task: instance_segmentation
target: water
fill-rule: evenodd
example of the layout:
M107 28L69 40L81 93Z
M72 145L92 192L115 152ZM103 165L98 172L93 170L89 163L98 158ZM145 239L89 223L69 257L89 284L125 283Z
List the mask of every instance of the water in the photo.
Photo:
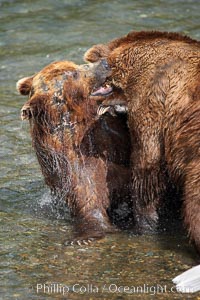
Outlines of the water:
M106 1L84 0L46 0L40 1L0 0L0 115L1 129L0 141L1 171L0 175L1 221L1 257L0 266L2 277L1 281L0 298L5 300L44 299L150 299L154 298L165 299L196 299L197 295L181 295L170 291L172 285L171 278L195 264L197 258L187 239L180 234L137 237L127 233L117 233L89 247L64 247L63 242L71 236L72 226L67 215L65 220L52 209L50 195L43 182L39 166L32 150L28 124L20 122L20 110L26 99L16 93L15 84L19 78L33 74L52 61L66 59L81 63L84 52L93 44L106 41L126 33L132 29L139 30L152 29L174 31L178 31L200 39L199 22L200 1L175 1L171 0L149 1L140 1L114 0ZM133 287L142 286L143 293L133 294ZM158 289L157 285L161 285L163 290ZM152 296L157 288L156 296ZM129 287L129 293L125 286Z

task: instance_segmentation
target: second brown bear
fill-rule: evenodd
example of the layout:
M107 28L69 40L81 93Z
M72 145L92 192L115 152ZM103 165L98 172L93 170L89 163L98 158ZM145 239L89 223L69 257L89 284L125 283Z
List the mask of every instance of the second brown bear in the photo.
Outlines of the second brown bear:
M132 143L134 143L131 159L132 163L132 197L138 228L143 232L150 229L154 229L157 223L157 212L161 202L165 197L166 187L171 180L183 198L183 208L184 222L192 239L200 252L200 84L200 43L187 37L175 33L157 32L131 32L122 38L116 39L105 45L97 45L88 50L85 55L85 59L90 62L101 61L106 58L109 68L107 68L107 82L112 84L108 86L102 86L92 94L110 95L112 90L118 91L119 96L122 92L125 96L128 109L128 121L131 132ZM100 85L105 81L98 77L96 85ZM113 99L110 103L108 98L107 105L114 104Z

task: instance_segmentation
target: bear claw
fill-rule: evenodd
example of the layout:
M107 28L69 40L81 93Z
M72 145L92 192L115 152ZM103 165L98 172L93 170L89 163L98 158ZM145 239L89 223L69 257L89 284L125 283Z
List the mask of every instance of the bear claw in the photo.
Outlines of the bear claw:
M76 239L72 241L67 241L63 244L66 246L77 246L75 245L80 246L85 246L85 245L87 246L92 243L95 239L96 238L90 238L86 239L80 240L82 239L78 240L76 240Z

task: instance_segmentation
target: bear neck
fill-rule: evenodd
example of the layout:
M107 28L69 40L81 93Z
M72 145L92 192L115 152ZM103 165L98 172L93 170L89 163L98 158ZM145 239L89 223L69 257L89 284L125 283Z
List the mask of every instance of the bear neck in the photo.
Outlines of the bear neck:
M68 199L72 198L74 193L74 175L79 173L84 164L85 158L81 151L81 143L84 137L86 131L92 122L92 119L89 123L86 129L84 124L77 124L73 129L73 131L66 128L61 129L54 133L50 133L48 126L46 127L42 124L40 125L32 120L31 123L31 128L32 144L35 150L37 158L39 163L46 183L50 188L52 192L56 197Z

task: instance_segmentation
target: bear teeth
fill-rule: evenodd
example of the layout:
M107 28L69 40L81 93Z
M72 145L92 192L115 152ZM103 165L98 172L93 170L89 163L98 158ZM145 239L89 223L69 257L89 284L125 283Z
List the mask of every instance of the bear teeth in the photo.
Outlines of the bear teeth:
M110 109L109 105L108 107L99 106L97 110L97 114L100 116L104 114L108 111L110 110Z

